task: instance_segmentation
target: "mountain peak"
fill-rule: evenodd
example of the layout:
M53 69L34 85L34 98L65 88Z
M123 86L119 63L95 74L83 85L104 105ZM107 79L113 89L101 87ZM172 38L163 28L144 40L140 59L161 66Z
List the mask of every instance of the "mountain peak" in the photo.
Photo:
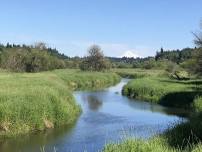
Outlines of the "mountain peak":
M126 51L119 57L124 57L133 58L131 57L136 58L141 57L139 55L130 50Z

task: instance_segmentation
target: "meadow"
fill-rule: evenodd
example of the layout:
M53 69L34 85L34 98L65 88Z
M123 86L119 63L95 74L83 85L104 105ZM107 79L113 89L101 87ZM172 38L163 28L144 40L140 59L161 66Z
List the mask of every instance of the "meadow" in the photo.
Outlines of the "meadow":
M153 70L131 69L115 69L114 71L121 75L123 77L135 78L128 83L128 84L124 86L122 90L122 94L132 98L159 104L166 106L182 108L190 108L195 98L202 95L202 79L194 78L196 79L184 80L179 80L173 79L169 77L169 73L163 70Z
M166 74L167 73L163 70L155 69L142 69L138 68L134 69L130 68L116 68L111 70L113 71L111 72L114 72L121 76L121 77L134 79L139 78L145 77L156 76L165 76Z
M120 78L117 74L113 73L95 72L83 72L79 70L74 70L67 69L63 70L57 70L45 72L35 73L11 73L1 69L0 78L0 137L7 137L43 130L47 128L53 128L62 125L67 125L72 123L77 120L78 117L81 112L81 108L77 105L72 93L75 89L79 90L89 89L91 90L104 88L108 86L113 85L119 82Z
M149 77L145 77L147 78L142 78L134 80L130 82L123 88L122 93L127 96L138 99L151 102L160 104L166 106L184 108L189 108L191 107L193 102L196 97L202 95L201 88L202 90L202 80L195 80L183 81L173 80L168 78L164 78L154 77L155 78Z

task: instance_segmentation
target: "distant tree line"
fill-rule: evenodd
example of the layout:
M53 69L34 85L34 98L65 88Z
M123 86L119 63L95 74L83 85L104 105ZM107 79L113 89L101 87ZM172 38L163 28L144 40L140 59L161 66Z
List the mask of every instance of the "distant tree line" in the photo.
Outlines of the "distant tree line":
M197 47L197 51L195 55L195 59L194 57L195 61L194 62L196 63L196 67L195 68L197 72L201 75L202 75L202 30L201 32L197 34L193 33L195 37L195 40L194 41ZM201 22L201 30L202 28L202 20Z
M40 42L33 45L19 45L7 43L6 45L0 44L0 68L2 68L17 72L34 72L65 68L80 68L81 70L96 71L102 71L107 70L112 67L113 68L131 68L154 69L164 69L171 72L174 69L178 69L175 67L181 67L187 70L187 71L199 73L201 71L202 63L200 51L201 49L201 40L197 39L198 41L196 42L197 46L196 48L187 48L180 50L166 50L166 51L162 48L158 51L154 57L138 58L129 58L125 57L121 58L111 57L105 57L100 47L96 45L94 45L89 48L87 56L83 57L69 57L61 53L56 49L48 48L44 43Z
M181 50L165 50L162 48L158 51L154 57L139 58L130 58L124 57L120 58L114 57L105 57L101 49L98 45L94 45L89 48L87 56L83 57L69 57L61 53L56 49L51 48L46 46L46 44L42 42L39 42L33 45L19 45L7 43L6 45L0 44L0 68L2 68L17 72L34 72L65 68L79 68L85 71L103 71L107 70L111 68L131 68L154 69L163 69L171 73L179 73L179 71L186 71L190 73L202 75L202 34L200 33L196 34L194 32L196 48L185 48Z
M26 45L24 44L20 45L7 43L6 45L2 44L0 44L0 68L5 69L16 72L35 72L52 70L56 69L71 68L80 68L81 70L96 71L104 71L110 68L111 64L108 59L105 58L103 53L102 52L100 47L96 45L94 45L88 50L88 54L87 56L82 58L80 57L69 57L63 54L59 53L60 52L56 49L51 48L46 46L46 44L42 42L38 42L33 45Z
M6 45L0 44L0 68L6 69L17 72L35 72L51 70L56 69L64 68L66 67L65 63L65 59L69 58L63 54L60 54L56 49L48 48L47 48L45 44L40 42L41 43L36 43L35 45L31 46L23 44L24 45L9 44L8 42Z
M193 56L193 54L196 49L197 48L192 49L194 48L185 48L181 50L166 50L165 52L163 48L161 48L159 52L157 51L155 58L156 61L164 59L174 62L178 64L183 62L187 60L192 58Z

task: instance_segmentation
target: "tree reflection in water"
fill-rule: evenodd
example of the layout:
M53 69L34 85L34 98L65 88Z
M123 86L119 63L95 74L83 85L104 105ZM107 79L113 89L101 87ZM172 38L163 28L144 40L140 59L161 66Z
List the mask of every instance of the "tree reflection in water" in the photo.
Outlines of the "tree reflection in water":
M88 97L87 95L87 100L89 109L93 110L94 111L98 111L102 106L103 102L96 97L97 96L90 95Z

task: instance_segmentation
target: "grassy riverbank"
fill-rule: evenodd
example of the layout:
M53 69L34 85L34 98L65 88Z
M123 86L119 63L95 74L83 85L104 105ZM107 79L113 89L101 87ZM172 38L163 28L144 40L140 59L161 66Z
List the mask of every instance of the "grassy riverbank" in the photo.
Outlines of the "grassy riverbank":
M1 87L0 90L0 136L13 136L19 134L26 133L32 131L43 130L46 128L52 128L60 125L73 123L77 118L81 110L79 106L76 103L72 94L72 91L76 89L100 89L116 83L120 80L119 76L113 73L86 72L82 72L78 70L56 70L51 72L31 73L12 73L1 71L0 76L0 83Z
M141 78L130 81L123 89L122 92L123 94L132 98L138 99L155 103L158 103L162 105L167 106L185 108L189 108L191 107L194 100L197 96L202 95L201 88L202 90L202 80L195 80L183 81L173 80L165 77L161 78L157 77L144 77L146 78Z
M121 69L112 69L112 71L116 73L121 76L121 77L134 79L139 78L154 76L165 76L166 74L167 73L163 70L154 70L138 69L130 69L125 68Z
M123 151L128 152L135 152L139 151L146 152L159 152L163 151L168 152L182 152L180 151L189 152L202 152L202 143L201 145L202 137L202 122L201 124L202 116L202 97L200 97L202 94L202 80L200 79L182 81L170 79L168 76L157 73L155 74L147 75L143 77L139 77L129 82L122 90L123 94L129 97L146 101L161 104L167 106L185 108L192 109L193 113L187 121L181 124L172 127L164 133L155 137L151 138L147 140L135 139L127 139L120 143L109 144L105 146L103 152L119 152ZM125 73L131 73L132 69Z
M104 147L103 152L141 152L202 152L202 144L191 145L191 143L189 147L184 148L180 147L176 147L176 148L169 145L165 139L160 137L155 137L153 138L148 140L134 139L128 139L120 143L113 144L109 144Z
M128 77L133 78L135 79L130 81L123 87L122 91L123 95L125 95L131 98L137 99L154 103L157 103L166 106L182 108L192 108L194 100L199 96L202 96L202 79L195 79L193 78L189 80L178 80L170 78L169 73L163 70L152 70L132 69L114 69L113 71L123 77Z

